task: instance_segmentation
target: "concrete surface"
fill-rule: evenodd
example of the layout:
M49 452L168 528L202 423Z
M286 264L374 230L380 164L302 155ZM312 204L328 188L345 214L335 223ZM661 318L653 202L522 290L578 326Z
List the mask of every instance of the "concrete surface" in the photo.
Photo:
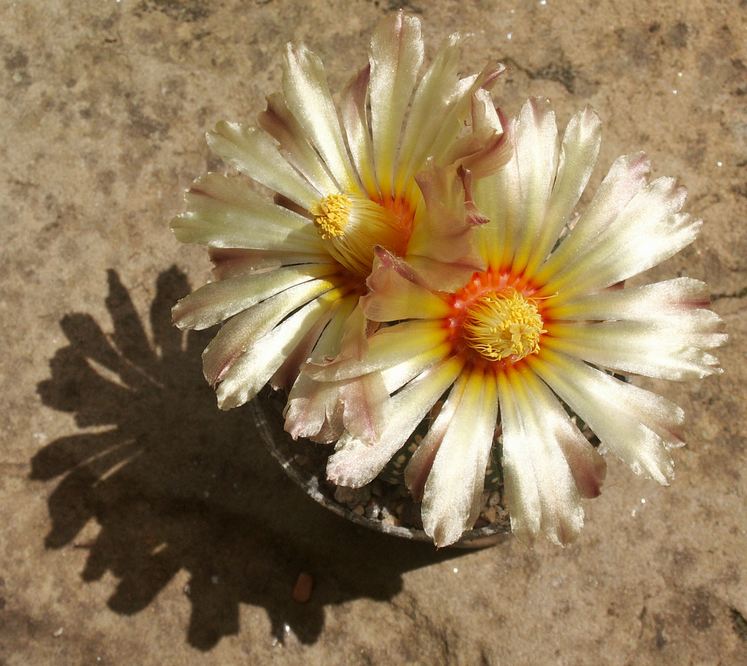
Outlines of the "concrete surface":
M655 274L687 273L711 283L715 309L724 316L733 342L720 353L727 374L701 383L663 386L688 411L687 448L676 452L677 480L665 490L613 464L604 495L588 505L588 523L579 542L563 551L542 542L532 549L510 540L482 552L437 552L355 529L310 503L279 471L258 444L245 410L219 414L198 370L205 335L182 336L169 326L168 309L175 298L206 279L209 264L201 249L179 247L166 226L189 181L212 166L201 134L220 118L250 120L263 106L264 95L278 89L281 48L288 39L304 40L326 59L335 88L364 60L370 28L395 2L101 0L0 2L0 33L0 220L3 228L0 318L3 435L0 461L0 665L52 664L357 664L747 664L747 568L744 365L747 246L744 228L747 155L745 1L605 1L489 2L415 0L404 5L423 17L430 47L455 28L476 33L464 68L496 56L510 67L496 96L510 113L530 94L550 94L562 120L589 101L605 120L603 166L622 152L646 149L659 174L678 175L691 192L689 209L707 220L701 240ZM292 585L302 570L315 578L311 602L300 606L291 599Z

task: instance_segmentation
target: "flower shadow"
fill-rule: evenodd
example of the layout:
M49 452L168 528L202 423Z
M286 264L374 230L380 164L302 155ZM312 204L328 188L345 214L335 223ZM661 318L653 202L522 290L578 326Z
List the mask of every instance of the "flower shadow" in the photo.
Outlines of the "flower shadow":
M183 590L192 611L186 638L196 648L209 651L224 636L238 633L241 603L265 608L276 640L283 640L290 629L302 643L315 643L324 626L324 607L362 597L388 601L402 589L402 573L461 554L377 534L346 522L311 501L286 476L264 448L247 409L219 413L212 390L203 381L199 358L210 334L178 331L170 325L170 305L190 290L185 276L174 267L159 275L149 315L150 335L117 273L109 270L107 306L114 329L108 335L90 314L67 314L59 323L69 343L51 359L51 377L38 385L38 393L45 406L73 414L79 430L46 445L33 456L31 479L57 483L47 500L52 525L44 543L48 549L79 548L89 552L82 576L86 582L100 581L108 571L118 580L107 604L114 612L128 616L144 609L184 570L189 578ZM298 605L291 599L292 584L301 571L312 573L316 585L310 602Z

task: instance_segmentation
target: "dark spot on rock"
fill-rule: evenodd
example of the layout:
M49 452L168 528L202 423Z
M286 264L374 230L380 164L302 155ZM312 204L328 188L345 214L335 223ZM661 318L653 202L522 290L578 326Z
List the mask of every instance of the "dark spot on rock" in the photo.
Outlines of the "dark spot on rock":
M690 607L689 620L690 625L699 631L704 631L710 628L714 622L715 618L709 607L709 603L707 594L699 591Z
M675 570L680 571L690 566L694 563L695 559L691 551L684 549L673 550L672 559Z
M107 196L111 195L112 186L116 180L116 174L111 168L97 173L97 183L102 192Z
M553 80L564 86L572 95L575 91L575 86L576 76L572 67L569 62L562 60L557 61L553 61L535 71L536 78L543 79Z
M211 13L208 4L205 0L145 0L136 7L134 14L140 18L144 13L159 12L175 20L189 23L199 21L208 17Z
M681 21L674 24L668 31L668 38L672 45L678 48L683 48L687 46L687 41L689 33L689 27Z
M733 628L738 637L743 641L747 642L747 619L735 608L730 608L730 614Z
M7 70L14 71L21 69L25 69L28 65L28 56L18 49L14 54L6 58L5 59L5 65Z
M131 126L135 133L142 136L150 139L154 138L163 139L167 135L169 127L169 123L147 115L139 106L132 102L128 102L127 108Z

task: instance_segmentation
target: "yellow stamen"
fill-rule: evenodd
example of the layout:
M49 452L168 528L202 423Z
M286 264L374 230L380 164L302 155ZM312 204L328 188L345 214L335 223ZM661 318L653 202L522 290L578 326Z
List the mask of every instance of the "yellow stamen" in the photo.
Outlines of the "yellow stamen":
M539 351L539 339L543 331L543 321L535 303L512 288L508 288L497 292L491 292L481 297L470 305L467 311L464 323L465 341L474 349L485 358L491 361L507 359L517 361L528 355Z
M314 220L323 239L327 240L331 238L342 236L349 220L350 211L352 204L351 200L344 194L332 194L323 198L313 206L311 211L314 216Z

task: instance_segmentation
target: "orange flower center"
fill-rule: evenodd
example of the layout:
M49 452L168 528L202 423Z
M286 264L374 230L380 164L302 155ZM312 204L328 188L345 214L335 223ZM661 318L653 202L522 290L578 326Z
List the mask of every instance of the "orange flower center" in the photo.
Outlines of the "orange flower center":
M531 297L536 290L508 274L488 271L474 274L468 284L451 298L452 315L448 319L448 326L453 331L452 340L459 351L470 356L473 361L487 363L498 368L515 364L529 355L539 353L541 336L545 333L541 301Z

